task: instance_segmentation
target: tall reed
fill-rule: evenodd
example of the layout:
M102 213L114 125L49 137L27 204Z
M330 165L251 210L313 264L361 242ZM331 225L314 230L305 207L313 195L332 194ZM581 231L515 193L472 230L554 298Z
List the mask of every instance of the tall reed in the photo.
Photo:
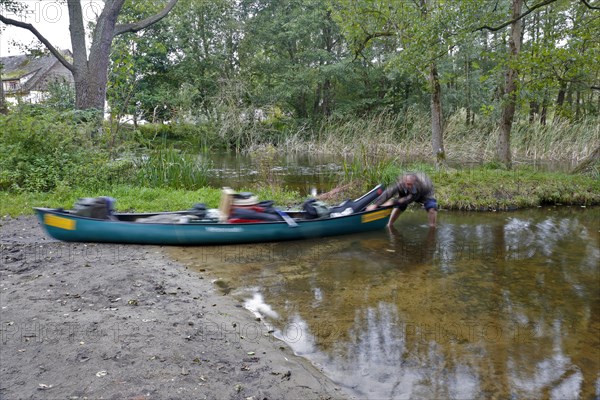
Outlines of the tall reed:
M429 114L410 108L405 114L382 114L361 118L330 118L312 126L304 125L279 136L277 144L280 149L289 153L297 152L317 154L332 154L342 156L350 156L363 152L373 155L386 154L390 157L396 157L402 160L422 160L431 158L431 131ZM532 124L525 120L515 120L511 137L512 155L514 162L559 162L574 165L593 152L600 144L600 122L598 118L589 117L577 122L560 121L546 125ZM490 117L482 117L473 124L466 126L461 112L446 118L444 133L444 143L447 157L450 161L462 163L481 163L493 160L496 154L498 121ZM247 147L253 151L259 150L268 140L255 131Z
M136 165L138 169L135 180L135 184L146 187L157 187L195 190L207 185L209 170L212 163L202 158L201 154L192 154L181 151L171 147L166 147L154 150L138 159Z

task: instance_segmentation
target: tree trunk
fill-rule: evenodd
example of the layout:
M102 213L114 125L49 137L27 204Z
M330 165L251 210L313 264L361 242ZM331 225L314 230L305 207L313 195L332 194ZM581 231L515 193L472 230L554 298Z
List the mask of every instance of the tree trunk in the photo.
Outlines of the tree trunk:
M565 81L561 81L560 88L557 96L556 105L557 109L562 108L564 104L566 93L567 85Z
M2 65L0 65L0 114L7 114L8 111L6 103L4 89L1 77L2 75Z
M471 110L470 106L467 106L466 111L465 125L468 127L470 125L471 117Z
M529 123L532 124L535 122L535 118L536 116L539 112L539 103L538 103L535 101L530 101L530 103L529 108L530 106L529 113Z
M335 105L334 98L333 94L334 94L332 81L328 78L325 83L324 99L325 99L324 111L324 115L328 117L332 116L332 111Z
M331 114L332 102L331 100L332 96L331 91L332 87L331 82L327 77L324 82L317 85L317 89L315 93L315 100L313 106L313 115L315 118L319 115L325 117L329 117Z
M465 76L466 84L466 126L470 126L471 112L471 101L470 68L470 61L468 57L465 63L465 72L466 78Z
M565 110L565 115L569 120L572 119L573 113L573 84L569 84L568 87L565 99L565 107L562 108Z
M323 50L328 54L334 56L335 39L332 27L335 23L332 18L332 14L331 10L327 10L326 17L322 27L322 36ZM323 82L322 93L322 115L326 117L331 116L334 104L334 86L332 80L327 76ZM328 62L321 60L319 65L325 66Z
M581 116L581 104L582 98L580 90L578 90L576 91L575 102L575 120L579 121L579 120Z
M556 101L555 111L553 119L553 122L558 122L561 118L565 116L565 107L564 105L566 97L567 87L567 82L561 79L559 90Z
M443 142L443 119L441 97L441 89L436 64L432 63L430 66L429 80L431 89L431 106L432 146L433 154L437 167L444 165L446 159Z
M81 4L80 0L69 0L68 4L70 20L70 30L74 56L73 61L76 98L76 109L95 109L103 111L106 95L107 76L110 56L110 51L115 33L116 20L125 0L114 0L105 2L105 6L96 23L93 35L88 60L83 22Z
M295 109L296 115L300 118L308 118L309 116L309 110L306 108L310 105L307 105L307 97L306 93L303 91L297 96L295 103L296 103L294 107Z
M511 155L510 136L516 108L518 87L518 71L512 63L518 58L520 50L522 37L522 20L518 18L521 14L523 0L512 0L512 15L511 32L509 40L509 61L505 77L504 102L502 109L497 146L497 159L509 168L511 167Z
M543 126L545 126L547 122L547 109L548 109L546 100L544 102L541 109L540 116L540 124Z
M76 109L91 109L104 110L104 106L106 95L107 74L103 75L97 71L85 71L74 76L75 83L76 103Z

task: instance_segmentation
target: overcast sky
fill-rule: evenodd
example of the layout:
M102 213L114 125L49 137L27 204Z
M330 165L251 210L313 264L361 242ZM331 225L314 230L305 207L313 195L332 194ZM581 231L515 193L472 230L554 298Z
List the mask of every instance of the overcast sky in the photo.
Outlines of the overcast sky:
M12 14L0 9L0 13L9 18L18 19L22 21L30 23L56 47L63 49L71 49L69 33L68 11L66 6L66 2L53 0L30 0L21 2L28 5L28 10L25 17ZM0 56L5 56L21 54L24 53L18 47L11 45L11 41L17 41L25 44L29 44L37 40L34 35L24 29L5 25L0 23ZM95 20L96 16L101 10L103 6L103 2L96 0L82 0L82 8L85 24Z

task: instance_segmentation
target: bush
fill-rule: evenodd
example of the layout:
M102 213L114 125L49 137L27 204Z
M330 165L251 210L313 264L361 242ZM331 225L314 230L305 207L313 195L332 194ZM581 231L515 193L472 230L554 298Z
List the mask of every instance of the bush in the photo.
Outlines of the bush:
M49 83L48 88L49 95L43 103L57 110L69 110L74 108L75 104L75 92L74 87L70 84L64 81L54 81Z
M94 124L82 122L80 118L74 118L71 112L63 113L39 106L22 106L14 113L0 117L0 123L3 127L0 137L0 189L16 191L51 191L60 184L64 186L78 185L85 186L90 177L94 177L93 181L97 183L99 175L106 171L107 158L106 154L94 147L91 138L95 128Z

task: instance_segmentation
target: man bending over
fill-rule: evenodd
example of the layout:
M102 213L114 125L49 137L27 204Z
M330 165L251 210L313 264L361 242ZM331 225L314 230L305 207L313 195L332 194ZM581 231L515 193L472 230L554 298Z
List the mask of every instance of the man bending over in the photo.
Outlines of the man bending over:
M436 227L437 209L437 202L434 197L434 190L432 182L428 176L423 173L418 172L416 173L407 173L399 176L396 182L388 187L385 192L376 199L373 204L367 207L367 212L381 206L394 206L388 224L388 228L391 228L401 213L406 210L408 205L413 202L417 202L423 204L428 214L429 227ZM397 195L397 198L392 198Z

